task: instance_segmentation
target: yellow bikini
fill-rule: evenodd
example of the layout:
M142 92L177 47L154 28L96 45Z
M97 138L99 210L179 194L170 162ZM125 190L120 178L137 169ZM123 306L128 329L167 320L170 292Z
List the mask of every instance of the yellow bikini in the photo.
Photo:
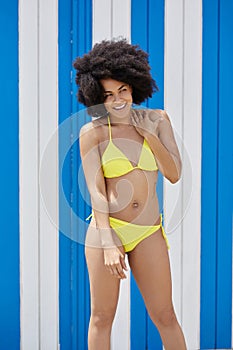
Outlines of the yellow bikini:
M109 143L102 156L101 162L103 171L104 177L109 178L113 178L121 176L126 174L130 172L135 169L139 169L149 171L154 171L158 170L155 158L146 140L144 139L140 156L137 166L133 166L123 152L114 144L112 140L110 119L108 116L109 138ZM168 239L167 238L162 225L162 215L160 215L160 224L158 225L149 226L134 224L109 216L110 225L114 230L120 239L125 250L126 253L132 250L143 240L161 228L163 236L169 249ZM87 219L88 219L93 215L91 214Z
M114 144L112 140L110 120L108 116L109 136L109 141L108 145L103 154L101 160L104 177L109 178L113 178L121 176L126 174L130 172L135 169L140 169L150 171L154 171L159 170L156 163L155 158L146 140L144 139L138 164L137 166L133 166L129 160L121 150Z
M168 240L163 227L162 224L162 213L160 216L160 223L159 225L147 226L129 223L125 221L116 218L110 217L109 216L110 225L114 230L120 239L125 250L125 252L128 252L134 249L137 245L139 243L143 240L148 237L152 234L157 231L161 228L162 232L162 234L166 242L167 246L168 250L169 249L169 245Z

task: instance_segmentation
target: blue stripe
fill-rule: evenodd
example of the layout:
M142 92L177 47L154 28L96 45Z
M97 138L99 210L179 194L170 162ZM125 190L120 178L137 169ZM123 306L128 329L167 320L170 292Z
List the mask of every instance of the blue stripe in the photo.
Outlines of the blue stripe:
M229 39L233 33L233 27L231 21L232 1L221 2L217 0L203 0L203 68L202 119L202 208L201 229L202 233L201 244L201 337L200 341L202 349L211 348L231 348L231 342L232 264L232 229L231 225L232 203L232 180L233 176L232 169L232 118L228 118L233 112L233 102L230 94L233 76L232 62L233 52Z
M19 280L19 178L19 148L18 135L19 131L18 118L18 11L18 0L8 2L1 1L0 8L0 47L1 47L0 66L1 130L0 142L1 160L0 186L1 194L1 219L0 224L1 228L0 241L0 274L1 278L0 291L0 349L15 350L19 349L20 339L20 298L19 293L20 289Z
M233 104L232 93L233 71L233 48L232 44L233 30L232 13L233 15L233 4L232 0L225 0L220 2L219 21L220 19L219 47L219 112L218 135L218 201L217 205L218 215L217 231L218 229L217 242L217 316L216 348L231 348L232 290L232 211L233 187L233 173L232 169L233 161L232 153L233 147Z
M149 100L148 107L156 109L164 109L164 14L164 0L149 0L148 23L148 46L149 58L151 63L152 71L152 75L156 81L159 88L159 91ZM148 315L148 350L163 349L162 342L159 333L155 327ZM159 175L157 185L157 192L159 200L159 204L161 209L163 208L163 177L160 172Z
M71 115L71 86L70 75L72 58L71 53L71 2L60 0L58 4L58 16L59 18L58 35L59 53L58 51L59 69L59 124ZM60 338L61 350L72 349L72 337L71 314L72 307L71 300L71 281L70 277L71 265L71 241L64 235L60 233L59 238L59 309L60 315L59 319L60 333ZM59 164L59 196L61 199L62 193L61 185L63 186L65 193L71 193L71 179L70 158L70 154L69 154L64 165ZM65 227L69 232L71 231L70 212L60 207L59 210L59 217L60 227ZM66 134L59 135L59 156L62 152L63 148L69 148L70 138L70 130L66 130Z
M132 0L131 27L131 38L132 44L139 44L141 48L149 53L149 61L152 68L152 74L159 87L159 92L153 95L155 96L146 103L149 108L156 108L163 109L164 104L163 100L164 82L164 0L148 0L143 2L139 0ZM162 344L159 333L150 319L146 311L143 301L134 279L132 276L131 281L131 343L132 349L138 350L147 349L162 349ZM160 208L163 209L163 180L161 174L159 174L157 189L159 200Z
M131 325L130 338L131 348L137 350L142 350L147 348L147 322L148 320L146 311L142 297L137 287L135 279L131 275L131 299L130 297L131 305ZM148 47L148 17L147 19L148 11L148 1L131 0L131 40L132 44L139 44L143 50L147 51Z
M217 133L218 117L218 88L219 84L218 77L218 33L219 29L218 16L218 0L205 0L203 3L203 61L202 94L202 171L201 230L201 307L200 324L201 322L200 339L201 348L215 348L216 320L216 269L217 249L216 245L217 229L217 195L216 191L217 185L217 149L218 137Z
M84 246L61 235L60 236L60 335L61 350L87 349L87 335L90 311L89 298L89 285L84 254ZM82 55L91 48L92 34L92 4L91 0L70 1L67 9L67 1L59 0L59 102L60 100L59 110L60 122L83 107L78 104L76 98L77 88L75 84L75 72L72 68L72 62L77 56ZM85 117L79 118L74 117L70 122L70 127L67 131L67 135L60 135L59 143L61 148L65 146L68 139L70 143L70 150L66 158L66 162L63 168L61 163L60 177L68 199L69 200L71 212L64 212L63 208L60 208L60 214L61 220L66 220L66 227L68 231L68 236L76 240L78 235L83 233L85 225L75 219L75 214L84 219L87 215L88 207L82 197L80 191L79 186L85 185L83 178L78 178L78 173L80 164L79 147L78 139L75 143L81 124L86 122ZM69 79L72 71L72 79Z

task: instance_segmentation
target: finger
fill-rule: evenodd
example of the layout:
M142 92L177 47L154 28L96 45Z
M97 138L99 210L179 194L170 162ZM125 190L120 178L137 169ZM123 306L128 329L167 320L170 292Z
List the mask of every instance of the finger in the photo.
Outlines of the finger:
M141 121L143 120L143 111L139 110L137 111L138 113L137 112L138 120Z
M123 257L122 256L121 261L122 267L126 270L128 270L126 263Z
M117 264L113 263L109 265L109 269L111 274L115 277L116 277L120 278L119 273L117 268Z
M134 118L134 119L136 123L137 125L139 121L138 111L135 111Z
M116 267L119 277L122 278L126 278L126 276L120 264Z
M136 111L132 110L131 117L131 121L134 126L136 124L135 117L135 112Z

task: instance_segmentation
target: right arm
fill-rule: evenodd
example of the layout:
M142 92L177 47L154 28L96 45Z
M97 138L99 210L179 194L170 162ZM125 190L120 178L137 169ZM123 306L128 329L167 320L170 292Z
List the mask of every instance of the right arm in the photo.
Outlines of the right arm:
M105 265L111 273L121 278L126 277L123 271L126 267L123 255L114 242L112 229L109 223L109 208L106 190L106 186L101 165L98 143L97 127L93 126L93 123L88 123L81 128L80 135L80 148L81 158L87 186L91 197L91 201L95 219L97 228L99 230L102 247L104 250L104 255Z

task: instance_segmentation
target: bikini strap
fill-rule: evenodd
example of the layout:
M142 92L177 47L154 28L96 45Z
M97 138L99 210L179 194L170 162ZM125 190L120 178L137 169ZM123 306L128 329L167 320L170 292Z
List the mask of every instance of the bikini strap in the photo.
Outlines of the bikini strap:
M110 118L108 114L108 120L109 134L109 139L112 140L111 129L111 127Z

